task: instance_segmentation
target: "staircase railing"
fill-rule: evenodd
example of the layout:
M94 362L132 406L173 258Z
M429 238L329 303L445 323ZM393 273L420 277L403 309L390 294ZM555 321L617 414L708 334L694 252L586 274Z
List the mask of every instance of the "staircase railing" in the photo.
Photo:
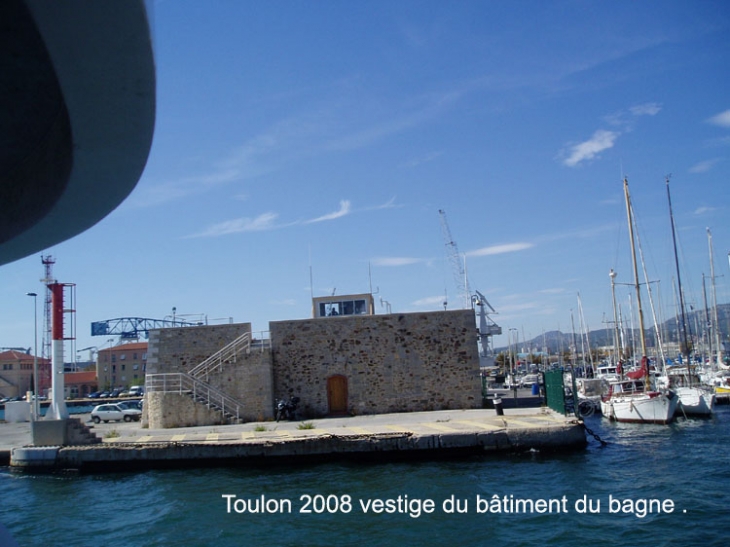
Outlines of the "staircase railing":
M188 373L192 378L200 378L209 374L217 370L222 371L223 364L227 362L235 362L237 355L243 352L249 353L251 345L251 338L250 333L246 332L224 347L191 369Z
M238 401L206 383L185 373L167 373L163 374L146 374L145 387L148 392L168 392L190 394L195 400L199 400L210 407L214 407L221 411L224 415L228 415L237 420L240 419L242 404Z

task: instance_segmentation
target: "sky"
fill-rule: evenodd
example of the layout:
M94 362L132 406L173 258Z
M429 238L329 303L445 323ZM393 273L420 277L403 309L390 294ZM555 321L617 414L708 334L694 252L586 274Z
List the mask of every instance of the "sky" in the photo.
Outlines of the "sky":
M268 331L270 321L310 318L312 296L374 292L377 314L464 308L453 258L465 268L470 289L485 295L504 334L494 339L495 347L507 345L509 335L524 341L547 332L605 328L613 313L609 271L616 270L616 299L624 317L630 315L633 278L622 180L628 179L646 270L660 319L673 316L676 273L665 179L668 175L677 233L681 277L689 306L703 308L703 275L711 297L708 227L712 234L717 302L730 301L730 185L730 7L726 1L554 1L241 2L176 0L152 2L151 19L157 74L157 113L154 139L146 168L135 190L121 206L86 232L41 253L55 258L53 276L76 289L76 349L108 347L114 339L90 336L91 322L124 317L176 318L209 323L251 322L254 331ZM0 267L0 348L34 346L34 308L27 292L43 293L40 253ZM38 298L39 330L43 310Z

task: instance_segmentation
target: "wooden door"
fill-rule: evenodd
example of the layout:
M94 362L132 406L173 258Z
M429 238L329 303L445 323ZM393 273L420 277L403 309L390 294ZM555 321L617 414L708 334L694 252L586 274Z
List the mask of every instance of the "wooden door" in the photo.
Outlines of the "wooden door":
M343 375L333 375L327 379L327 391L329 411L329 415L342 415L347 414L348 404L347 378Z

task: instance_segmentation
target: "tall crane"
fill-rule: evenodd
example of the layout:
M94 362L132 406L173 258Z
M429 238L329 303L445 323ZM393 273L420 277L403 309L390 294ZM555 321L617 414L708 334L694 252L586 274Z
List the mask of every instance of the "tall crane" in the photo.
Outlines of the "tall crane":
M481 368L495 366L495 360L492 339L493 335L502 335L502 328L491 319L490 315L496 313L483 294L475 290L473 296L471 293L464 258L459 252L458 247L451 234L445 211L439 210L443 235L447 251L452 267L455 282L460 294L464 299L464 308L479 308L479 326L477 330L480 349L479 355Z
M445 242L446 250L449 260L450 260L456 286L463 301L465 310L470 306L470 292L468 279L464 262L464 258L459 252L458 247L452 236L446 217L446 212L440 208L439 213L441 220L442 231Z
M493 336L502 334L502 328L491 319L490 315L496 313L494 309L489 303L484 295L477 290L472 300L473 304L479 307L479 321L478 334L480 346L480 367L489 367L495 365L494 351L492 341Z

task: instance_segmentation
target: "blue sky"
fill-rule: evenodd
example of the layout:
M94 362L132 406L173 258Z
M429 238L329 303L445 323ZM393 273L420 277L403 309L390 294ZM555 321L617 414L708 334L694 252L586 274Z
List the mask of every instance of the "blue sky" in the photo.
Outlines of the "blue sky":
M163 318L172 314L210 323L250 321L256 331L268 330L268 321L311 317L311 296L374 291L378 313L435 310L462 307L442 229L442 209L459 252L464 254L470 286L487 296L504 331L518 329L520 339L580 323L578 293L588 329L603 328L612 315L609 270L618 271L617 283L632 282L622 178L628 176L649 278L655 280L664 318L674 315L672 283L675 278L665 181L669 173L685 288L694 307L702 307L702 274L709 275L707 227L712 230L718 301L728 302L730 231L730 8L726 2L489 2L302 2L172 1L153 2L152 20L158 81L155 137L146 170L129 200L90 230L43 253L55 257L54 277L77 286L77 348L108 345L108 337L90 337L90 322L120 317ZM0 346L33 346L33 307L27 291L42 292L40 254L0 267ZM628 312L628 287L616 291L625 316Z

